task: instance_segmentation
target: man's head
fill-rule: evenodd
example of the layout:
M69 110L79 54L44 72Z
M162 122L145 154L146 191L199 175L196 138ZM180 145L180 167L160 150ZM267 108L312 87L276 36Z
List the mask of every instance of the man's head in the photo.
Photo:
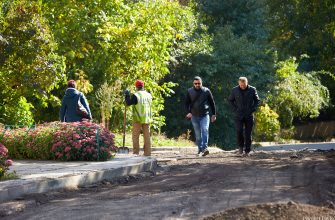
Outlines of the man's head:
M193 81L193 85L195 89L200 89L202 86L202 80L199 76L195 76L197 77L194 77Z
M75 80L69 80L67 86L68 84L68 88L76 88L76 84Z
M143 89L144 87L144 82L141 80L136 80L135 85L136 88L139 89Z
M245 77L240 77L238 83L239 83L239 87L243 90L245 90L247 88L248 84L248 79Z

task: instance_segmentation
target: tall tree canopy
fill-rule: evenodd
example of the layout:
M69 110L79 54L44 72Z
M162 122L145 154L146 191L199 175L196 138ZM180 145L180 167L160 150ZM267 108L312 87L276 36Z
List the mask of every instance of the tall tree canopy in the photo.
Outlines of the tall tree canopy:
M233 118L227 99L239 76L247 76L251 85L257 87L264 106L259 113L259 123L267 123L257 129L268 133L257 137L275 139L279 128L291 128L295 121L319 117L320 111L324 119L335 117L335 108L329 102L335 103L334 63L335 41L335 5L332 0L319 1L313 0L205 0L177 1L164 0L156 1L98 0L64 0L60 1L48 0L0 0L0 85L2 89L0 96L0 122L8 124L30 124L36 122L58 120L59 105L68 79L76 79L79 90L85 93L89 101L94 119L116 131L122 127L122 112L124 107L122 90L128 88L134 90L134 81L139 78L145 81L147 90L153 94L154 130L159 132L164 124L163 131L172 136L179 136L191 128L190 122L184 119L183 105L187 89L192 86L192 80L195 75L202 76L205 85L211 89L217 103L218 121L211 128L210 142L220 146L231 147L235 146ZM276 126L268 126L272 121L276 121ZM296 86L304 83L304 87Z
M278 0L268 0L267 3L270 11L269 18L271 29L271 42L278 52L279 59L283 60L292 57L297 57L299 65L299 70L305 71L327 71L321 73L321 82L329 89L332 105L330 105L326 114L324 114L324 118L330 118L335 119L335 110L334 106L335 102L335 2L332 0L317 1L319 0L288 0L284 1Z
M190 47L188 54L188 59L184 60L174 67L175 74L170 76L169 80L176 81L179 85L176 95L166 101L166 111L164 111L168 119L166 132L171 135L176 135L186 131L186 129L191 129L189 123L185 121L183 113L174 111L175 108L183 108L184 99L187 89L192 86L192 81L195 74L203 77L204 85L210 88L214 95L218 110L218 120L215 126L211 126L211 133L210 137L212 142L221 145L233 147L235 143L234 127L232 113L227 100L232 88L237 85L239 76L244 76L248 77L251 83L259 89L263 98L273 77L271 76L273 64L273 59L271 53L269 53L269 45L267 40L269 31L266 25L267 11L266 6L263 1L246 0L226 1L218 0L210 1L204 0L194 1L193 9L198 13L198 18L205 27L199 27L198 34L194 36L199 43L197 48ZM178 129L170 129L172 127Z

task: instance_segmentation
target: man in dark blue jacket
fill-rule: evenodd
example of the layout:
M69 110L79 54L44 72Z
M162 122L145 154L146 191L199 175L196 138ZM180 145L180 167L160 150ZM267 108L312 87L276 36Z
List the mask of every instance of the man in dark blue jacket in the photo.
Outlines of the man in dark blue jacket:
M259 105L260 101L257 92L256 88L248 85L248 81L246 77L240 77L238 81L239 85L233 88L232 92L229 98L229 101L233 109L235 116L235 124L237 132L237 140L239 148L239 153L242 154L244 149L245 154L248 155L251 149L252 138L251 136L252 130L254 123L254 118L253 114L256 110Z
M82 121L83 117L84 118L91 120L92 118L89 106L87 101L83 93L79 92L76 88L76 84L74 80L70 80L69 82L68 80L68 87L63 98L61 107L60 112L60 121L63 122L77 122ZM80 106L80 102L83 108L84 106L84 112L86 109L87 115L85 118L79 111L78 106L79 104Z
M211 92L208 88L202 86L202 79L198 76L193 79L193 87L188 89L186 97L185 105L187 116L186 114L186 118L190 119L192 123L195 133L196 139L196 143L198 147L198 156L205 156L209 154L208 148L209 126L209 122L215 122L216 118L216 108L213 96ZM213 114L210 118L209 114Z

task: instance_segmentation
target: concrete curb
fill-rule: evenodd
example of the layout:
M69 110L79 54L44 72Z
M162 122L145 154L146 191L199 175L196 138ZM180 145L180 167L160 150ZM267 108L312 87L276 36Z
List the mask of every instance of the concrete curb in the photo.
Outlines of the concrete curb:
M258 151L297 151L306 149L307 150L326 150L335 149L335 142L321 142L319 143L309 143L289 144L283 144L277 145L265 146L259 147L254 150Z
M64 168L61 173L57 173L57 170L52 171L51 175L26 175L20 177L22 179L0 182L0 201L10 200L19 198L25 195L36 193L43 193L54 190L65 189L71 189L96 183L105 180L112 180L119 177L137 174L141 172L154 172L157 166L157 160L153 158L135 157L136 158L123 159L122 164L110 163L110 167L107 162L112 162L114 161L100 162L96 162L80 164L76 167ZM105 163L101 170L99 170L99 164L101 167L103 163Z
M163 147L154 147L152 148L152 152L161 151L184 151L182 150L190 151L194 151L196 152L198 148L198 147L191 146L187 147L175 147L165 146L167 147L161 146ZM222 152L225 151L219 148L213 147L209 147L208 150L213 153L220 152Z

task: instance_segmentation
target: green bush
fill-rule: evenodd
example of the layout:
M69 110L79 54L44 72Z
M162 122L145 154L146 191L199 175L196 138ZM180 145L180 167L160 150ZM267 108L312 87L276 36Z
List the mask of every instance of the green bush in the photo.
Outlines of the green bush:
M269 94L267 103L280 115L279 119L282 128L288 128L292 127L292 121L295 119L310 118L314 118L318 117L321 109L329 105L329 92L327 88L321 84L321 82L319 78L320 72L298 72L298 65L295 58L290 58L290 59L283 61L277 63L277 67L276 74L278 78L278 81L274 83L273 92L270 96Z
M11 157L19 159L35 159L48 160L52 159L61 160L107 160L113 157L117 149L114 143L114 135L100 125L89 122L67 123L53 122L38 125L32 128L27 128L7 129L3 130L1 140L7 147Z
M261 106L258 110L255 115L256 120L255 127L255 140L258 141L273 141L278 135L280 131L280 124L278 118L279 118L278 114L274 111L270 109L270 108L266 103L265 106Z
M21 97L14 99L10 100L9 99L7 104L2 107L2 114L1 112L2 117L2 121L6 122L8 124L30 125L34 123L33 114L32 112L33 106L32 104L28 102L26 98L21 96Z
M293 125L292 127L283 129L281 129L279 136L280 141L279 139L279 141L287 142L289 140L293 139L296 131L295 132L295 128Z

